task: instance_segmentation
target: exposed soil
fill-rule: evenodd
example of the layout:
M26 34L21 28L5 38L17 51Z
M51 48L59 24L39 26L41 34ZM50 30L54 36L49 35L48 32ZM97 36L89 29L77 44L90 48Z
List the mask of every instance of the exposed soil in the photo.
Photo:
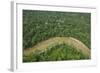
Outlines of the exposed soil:
M90 57L91 53L90 55L90 50L85 44L78 40L72 37L53 37L55 38L51 38L47 40L41 42L34 46L23 51L24 56L28 56L32 53L43 52L46 50L47 50L48 47L52 47L57 45L60 44L64 44L62 43L75 47L76 49L76 50L81 52L85 55Z

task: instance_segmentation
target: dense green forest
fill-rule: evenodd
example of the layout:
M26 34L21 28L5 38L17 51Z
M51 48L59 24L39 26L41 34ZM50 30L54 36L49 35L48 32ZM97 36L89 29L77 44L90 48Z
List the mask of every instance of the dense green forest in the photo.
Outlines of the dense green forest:
M44 11L28 10L23 10L23 50L27 49L33 46L34 46L40 42L48 39L54 37L73 37L79 40L85 44L88 48L91 48L91 33L90 35L91 31L91 23L90 18L91 20L91 15L90 13L86 13L72 12L65 12L49 11ZM40 57L46 53L42 53L42 55L38 58L42 59ZM76 59L82 58L80 57ZM64 44L63 46L66 47ZM62 48L62 46L60 47ZM53 48L55 48L54 46Z

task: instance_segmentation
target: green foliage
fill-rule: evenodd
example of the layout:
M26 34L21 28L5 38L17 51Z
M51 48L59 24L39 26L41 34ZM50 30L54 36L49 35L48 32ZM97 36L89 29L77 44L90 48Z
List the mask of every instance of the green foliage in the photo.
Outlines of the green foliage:
M89 57L85 56L79 51L75 50L77 49L73 47L65 44L60 44L62 45L57 45L53 47L49 48L47 48L47 50L43 52L39 53L34 53L30 56L26 57L25 56L23 61L26 62L33 62L46 61L54 61L67 60L76 60L85 59L89 59Z
M40 42L50 38L52 37L61 36L70 36L75 38L81 41L90 48L91 41L89 40L91 40L90 37L91 36L90 33L91 33L90 29L91 25L90 27L91 22L90 24L91 20L90 22L91 14L89 13L82 13L68 12L64 12L48 11L39 11L27 10L23 10L23 49L26 49L35 45Z

